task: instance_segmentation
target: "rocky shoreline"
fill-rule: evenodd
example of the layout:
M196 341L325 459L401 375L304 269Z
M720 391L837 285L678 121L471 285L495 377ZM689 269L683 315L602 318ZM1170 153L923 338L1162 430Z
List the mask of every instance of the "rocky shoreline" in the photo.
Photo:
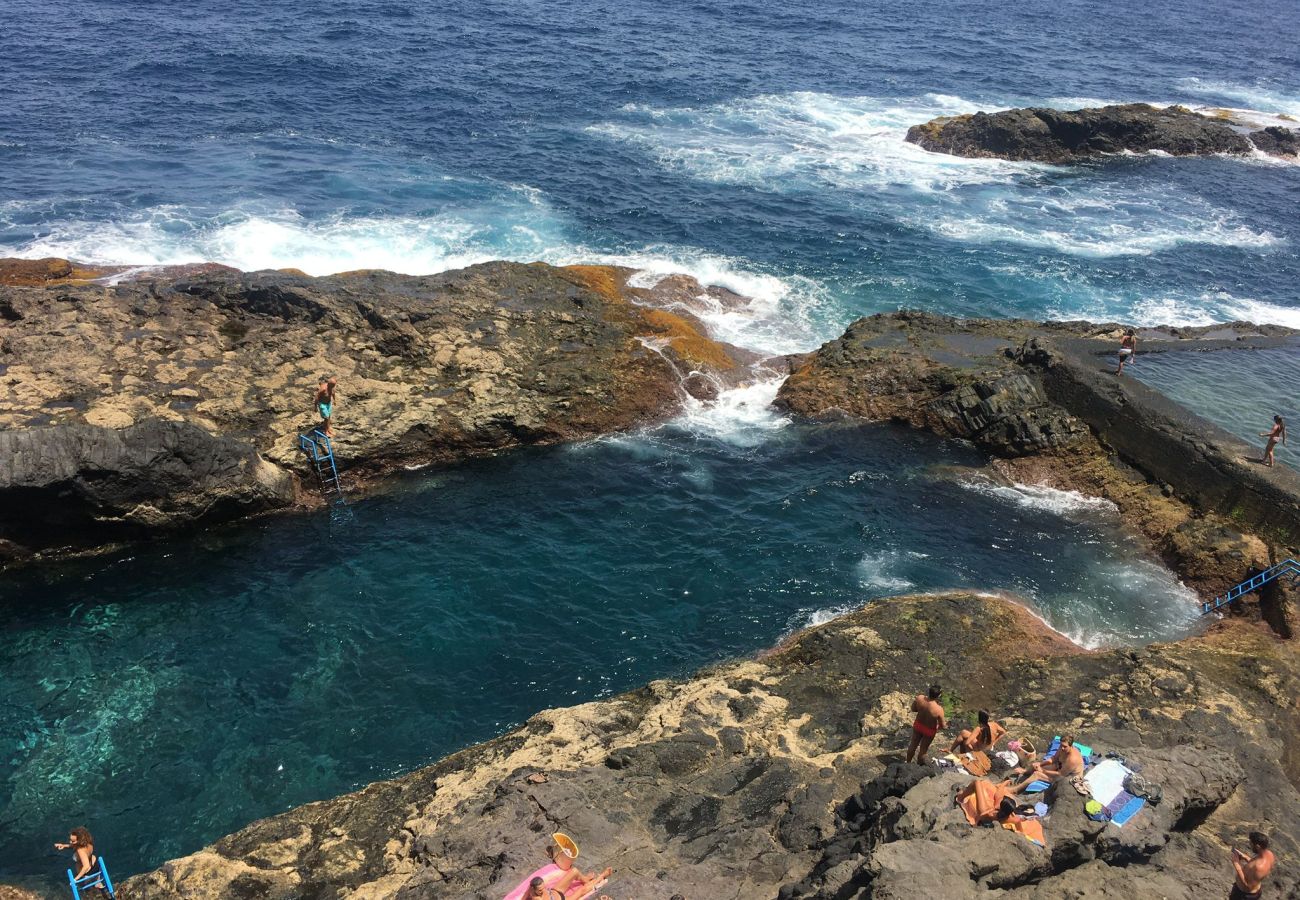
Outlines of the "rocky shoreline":
M332 898L499 897L538 865L545 836L557 828L579 837L584 857L619 870L614 896L881 898L925 896L1223 896L1230 877L1225 848L1255 826L1267 828L1282 859L1300 853L1300 662L1288 641L1297 626L1293 593L1275 584L1199 637L1146 648L1084 654L1010 599L966 593L891 599L794 636L775 651L606 700L537 714L519 729L405 776L264 820L121 886L123 898ZM309 397L319 374L342 379L339 447L355 487L392 469L654 423L751 375L757 356L710 339L697 313L746 301L678 276L643 289L626 269L494 263L421 279L369 271L315 279L296 273L238 273L214 267L135 274L44 261L0 270L0 547L14 560L87 550L310 503L293 438L313 424ZM1229 587L1248 570L1300 553L1300 477L1243 461L1256 451L1140 383L1107 375L1119 326L953 318L907 312L863 318L812 354L769 362L790 372L775 402L790 415L890 420L971 442L990 455L990 475L1109 498L1141 541L1204 597ZM933 679L945 684L954 722L990 706L1015 731L1041 743L1063 729L1141 762L1166 783L1168 802L1126 831L1092 827L1067 804L1044 852L964 825L949 803L954 780L901 764L911 694ZM1201 329L1149 329L1140 334L1144 353L1275 346L1295 340L1288 329L1237 324ZM1281 896L1300 888L1293 870L1279 865Z
M500 898L543 861L547 835L558 829L578 837L584 861L616 869L611 896L666 900L677 892L692 898L900 898L905 896L1046 898L1099 896L1223 897L1232 878L1226 850L1252 828L1267 827L1282 860L1300 853L1300 733L1295 706L1300 670L1294 650L1260 628L1236 627L1166 646L1084 653L1014 603L990 596L952 594L891 599L798 634L771 654L707 669L686 681L659 681L620 697L537 714L521 728L408 775L253 824L201 851L126 882L125 898ZM1041 851L1005 833L969 828L952 805L952 793L966 780L903 764L914 685L942 681L954 721L968 722L977 708L993 707L1010 730L1041 745L1063 729L1137 763L1166 790L1163 803L1122 831L1086 820L1078 797L1063 800L1048 824L1049 846ZM1292 867L1279 865L1274 890L1283 897L1300 884Z
M316 279L289 272L241 273L213 265L144 272L75 266L62 260L0 263L0 562L91 551L126 542L318 502L318 493L296 439L319 423L311 400L320 377L340 378L335 447L350 489L392 469L452 461L517 446L572 440L662 420L679 411L687 392L708 397L758 359L754 354L710 340L681 297L733 303L733 295L677 276L646 290L628 284L629 270L498 263L422 278L367 271Z
M993 158L1061 164L1115 154L1160 152L1171 156L1250 155L1258 152L1278 157L1295 158L1300 151L1300 130L1285 125L1253 123L1244 111L1216 110L1208 116L1181 106L1157 107L1146 104L1125 104L1065 111L1047 108L1023 108L938 118L909 128L905 139L928 150L972 158Z

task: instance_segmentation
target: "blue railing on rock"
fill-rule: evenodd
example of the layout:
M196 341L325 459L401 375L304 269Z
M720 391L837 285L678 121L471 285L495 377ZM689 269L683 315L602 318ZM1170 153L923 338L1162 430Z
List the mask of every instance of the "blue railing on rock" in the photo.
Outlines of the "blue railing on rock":
M1214 612L1247 594L1259 589L1268 583L1288 574L1293 577L1293 583L1300 583L1300 563L1293 559L1289 558L1238 584L1222 595L1209 602L1202 602L1201 616Z
M66 871L74 900L81 900L84 891L96 889L101 889L111 900L115 900L115 891L103 857L99 857L93 869L80 879L75 877L71 868Z
M307 456L314 466L323 496L334 496L338 502L343 500L343 493L334 456L331 438L322 431L317 428L308 435L299 435L298 441L299 447Z

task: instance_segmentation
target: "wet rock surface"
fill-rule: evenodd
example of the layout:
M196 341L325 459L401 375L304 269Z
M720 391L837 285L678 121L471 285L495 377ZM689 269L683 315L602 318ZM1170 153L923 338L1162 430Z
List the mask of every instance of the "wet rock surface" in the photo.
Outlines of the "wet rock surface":
M1277 126L1247 134L1245 128L1228 118L1211 118L1179 106L1161 108L1143 104L1126 104L1066 111L1046 108L1025 108L940 118L910 128L905 140L932 151L967 157L984 157L1051 163L1067 163L1124 152L1141 153L1157 151L1176 156L1219 154L1246 155L1258 150L1279 155L1295 155L1295 134Z
M120 894L127 898L309 897L500 898L541 864L548 834L560 829L578 839L583 869L615 868L610 895L644 898L838 897L1097 896L1222 897L1232 879L1227 849L1257 827L1269 831L1281 860L1300 852L1297 690L1300 664L1291 648L1258 628L1236 628L1166 646L1086 654L1047 630L1021 607L993 597L956 595L891 599L797 635L772 654L708 669L683 682L660 681L621 697L538 714L520 729L412 774L256 823L200 852L128 881ZM916 686L942 681L954 728L990 706L1010 731L1042 746L1067 727L1099 751L1115 751L1140 764L1165 795L1122 830L1085 819L1080 796L1063 793L1046 824L1045 850L1001 829L970 828L952 804L953 793L968 780L903 762ZM1284 897L1300 885L1293 867L1279 865L1271 890Z
M637 426L675 413L687 392L704 396L728 379L743 377L754 355L711 341L689 309L669 310L695 298L705 306L739 301L679 276L659 285L630 287L628 269L490 263L426 278L367 271L317 279L286 272L240 273L212 266L110 275L60 260L9 261L0 266L0 438L8 452L0 455L0 544L10 556L83 548L290 505L296 477L309 474L295 439L319 424L312 402L318 378L339 378L334 427L346 485L400 466L446 461L519 445L562 441Z

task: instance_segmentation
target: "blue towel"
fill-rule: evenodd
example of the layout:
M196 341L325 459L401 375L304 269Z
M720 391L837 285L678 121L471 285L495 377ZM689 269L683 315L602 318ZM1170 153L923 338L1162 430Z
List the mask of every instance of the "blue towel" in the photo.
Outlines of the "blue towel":
M1050 786L1050 782L1042 780L1035 780L1028 785L1025 789L1025 793L1036 793L1044 791Z
M1121 827L1129 821L1144 806L1146 801L1144 799L1135 797L1131 800L1117 813L1113 816L1111 820L1117 827Z

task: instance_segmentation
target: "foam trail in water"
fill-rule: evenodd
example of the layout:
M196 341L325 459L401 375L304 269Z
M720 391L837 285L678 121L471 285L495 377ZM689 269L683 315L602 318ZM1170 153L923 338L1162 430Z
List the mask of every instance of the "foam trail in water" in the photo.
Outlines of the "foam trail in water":
M1300 94L1257 84L1247 85L1219 80L1191 77L1180 80L1180 87L1191 94L1243 103L1251 110L1300 118Z
M965 489L1028 509L1037 510L1068 517L1083 514L1118 514L1118 509L1114 503L1104 498L1088 496L1075 491L1063 490L1041 485L1030 485L1018 483L1000 484L982 475L959 479L957 483Z

